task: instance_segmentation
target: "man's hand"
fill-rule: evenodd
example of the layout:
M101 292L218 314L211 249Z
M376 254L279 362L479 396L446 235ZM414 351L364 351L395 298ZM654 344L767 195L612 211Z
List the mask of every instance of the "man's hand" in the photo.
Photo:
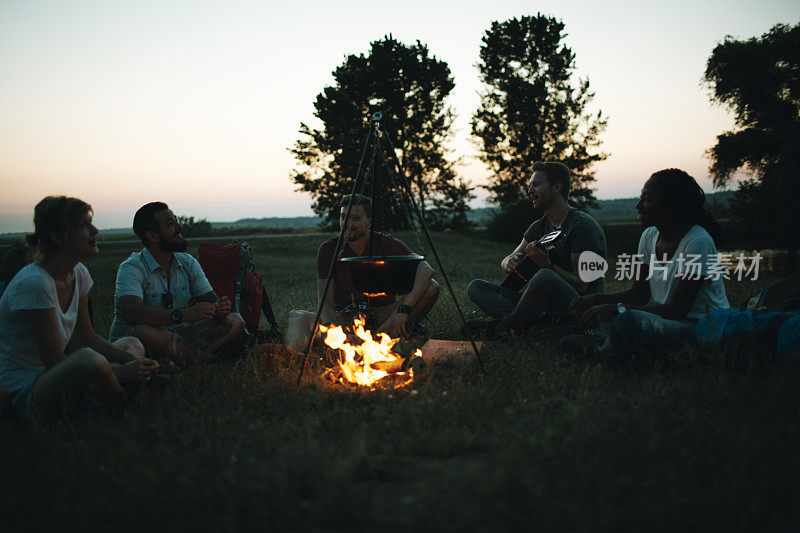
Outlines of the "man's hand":
M229 314L232 309L232 305L230 299L226 296L222 296L217 300L216 305L216 313L218 317L223 317Z
M539 248L533 243L530 243L526 246L525 251L526 255L531 258L531 260L541 268L550 268L552 265L552 261L551 261L547 252Z
M181 311L183 322L192 323L207 319L213 319L215 316L216 304L211 302L200 302L195 305Z
M600 298L598 294L592 294L590 295L580 296L575 298L571 301L568 309L569 313L577 318L581 318L584 313L590 308L598 305Z
M144 358L142 359L136 359L123 365L112 365L112 369L118 381L122 383L139 383L147 381L154 375L158 373L159 365L155 360Z
M525 251L521 251L510 255L503 259L501 263L501 267L503 271L507 274L511 274L513 270L517 268L525 256Z
M585 328L593 328L613 318L618 313L616 304L602 304L590 308L580 317L580 325Z
M378 328L378 332L384 332L393 338L398 338L406 334L406 324L409 316L404 313L394 313Z

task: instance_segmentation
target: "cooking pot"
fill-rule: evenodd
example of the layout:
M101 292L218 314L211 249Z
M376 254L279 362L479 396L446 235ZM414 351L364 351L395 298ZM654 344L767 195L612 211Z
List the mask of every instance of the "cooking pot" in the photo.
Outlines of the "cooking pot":
M351 276L354 290L366 295L399 295L409 293L413 287L418 264L426 258L416 254L398 256L370 256L348 257L341 259L342 263L347 266Z

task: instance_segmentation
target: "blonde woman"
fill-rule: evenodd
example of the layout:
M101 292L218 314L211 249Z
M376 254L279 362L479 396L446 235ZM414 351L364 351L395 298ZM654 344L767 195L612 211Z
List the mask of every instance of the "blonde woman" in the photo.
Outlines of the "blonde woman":
M93 211L90 205L76 198L59 196L45 198L36 205L34 215L35 233L27 237L28 245L36 248L36 261L22 268L9 283L0 300L0 386L10 394L12 406L17 413L30 420L58 409L65 399L87 392L102 394L123 392L121 384L146 381L158 371L158 363L144 357L144 348L138 340L128 337L111 344L93 331L88 310L88 295L93 283L91 276L81 260L98 254L97 239L98 230L92 224ZM68 342L75 349L70 354L65 353Z

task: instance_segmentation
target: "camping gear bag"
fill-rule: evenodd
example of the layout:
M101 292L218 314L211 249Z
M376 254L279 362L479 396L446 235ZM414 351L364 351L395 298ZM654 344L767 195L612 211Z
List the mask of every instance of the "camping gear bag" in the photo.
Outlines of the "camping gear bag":
M758 345L776 354L779 361L800 360L800 271L795 273L762 291L748 300L745 310L732 308L716 309L704 315L699 319L695 329L695 335L698 342L731 344L743 341L756 341Z
M725 308L712 310L700 318L695 328L696 339L702 343L735 343L744 340L756 340L761 347L776 354L778 361L800 360L800 313L775 311L760 312L746 311L733 308Z
M277 330L277 323L267 293L263 286L263 280L254 267L253 253L251 247L245 242L224 243L202 242L199 248L199 262L212 287L218 296L227 296L233 304L233 310L243 317L249 334L254 335L258 330L259 321L262 311L274 330Z
M745 307L749 311L800 311L800 270L777 283L765 289L750 299Z

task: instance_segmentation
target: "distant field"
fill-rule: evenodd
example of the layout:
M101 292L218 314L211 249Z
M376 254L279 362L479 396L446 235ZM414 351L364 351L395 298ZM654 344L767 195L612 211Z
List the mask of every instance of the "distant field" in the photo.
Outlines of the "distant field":
M404 391L366 392L320 382L319 367L313 363L306 386L295 388L296 367L288 369L256 350L240 361L178 370L172 386L163 391L144 391L121 411L88 411L44 428L13 426L0 429L0 506L7 531L54 529L188 530L231 531L246 529L351 530L787 530L796 529L800 491L800 371L756 364L734 372L717 354L691 353L670 365L639 371L616 371L565 357L548 338L488 342L483 352L488 374L482 378L472 360L432 368ZM290 309L315 307L315 263L319 235L250 239L281 325ZM509 246L467 236L435 234L436 243L463 308L475 316L463 293L472 278L501 279L498 262ZM86 262L95 281L96 327L104 335L110 326L113 285L117 264L138 246L104 242L101 255ZM459 336L455 310L444 292L428 321L434 337L453 338ZM728 284L729 298L737 304L775 279L773 275L754 282ZM403 234L412 249L425 252L421 237ZM610 291L625 285L610 279Z
M228 222L211 222L215 237L269 233L298 233L318 231L322 218L315 216L302 216L298 217L278 217L246 218ZM592 216L601 221L612 223L637 221L635 209L638 197L614 199L598 200L599 207L588 210ZM734 194L731 190L707 194L707 205L718 218L727 218L727 205ZM485 226L496 214L498 207L477 207L470 209L467 214L468 220L477 226ZM127 227L101 230L102 238L107 241L134 238L133 231ZM24 233L3 233L0 227L0 245L21 238ZM192 216L191 212L176 212L177 215Z

